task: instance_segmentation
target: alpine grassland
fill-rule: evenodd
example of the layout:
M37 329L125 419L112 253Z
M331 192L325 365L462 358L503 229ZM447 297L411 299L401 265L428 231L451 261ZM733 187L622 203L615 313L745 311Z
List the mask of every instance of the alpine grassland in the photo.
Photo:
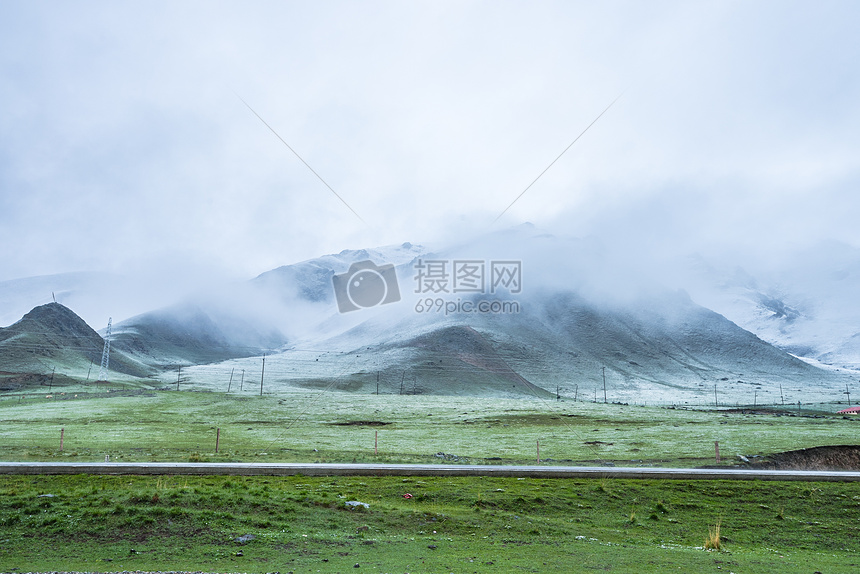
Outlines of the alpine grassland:
M804 411L771 408L714 410L546 400L296 392L274 394L226 393L136 389L101 390L91 387L87 390L0 395L0 461L102 461L106 458L125 461L264 462L435 462L483 464L537 463L539 450L541 463L689 467L715 464L715 442L719 443L722 465L737 464L739 455L750 458L816 446L856 444L859 428L857 419L834 414L839 405L807 406Z
M349 570L389 572L646 572L856 572L860 565L856 542L860 534L860 484L832 483L614 480L603 483L592 480L491 478L260 477L74 476L6 476L0 489L0 571L93 571L177 570L219 572L343 572Z
M383 572L644 572L856 572L860 566L860 483L504 478L493 477L123 476L99 475L5 476L0 480L0 572L76 570L91 572L150 570L226 572L336 572L369 570ZM491 464L646 466L731 466L768 458L770 454L810 447L856 443L858 425L825 405L798 413L780 409L701 410L568 401L399 396L298 392L261 395L124 388L86 388L0 396L0 459L7 461L71 461L318 462L417 462ZM714 443L719 442L722 459L716 464Z

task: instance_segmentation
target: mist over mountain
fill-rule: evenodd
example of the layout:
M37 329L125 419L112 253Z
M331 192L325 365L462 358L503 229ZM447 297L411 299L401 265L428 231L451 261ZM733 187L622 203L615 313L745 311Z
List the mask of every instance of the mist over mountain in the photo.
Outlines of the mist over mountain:
M828 365L849 369L860 369L860 305L856 296L860 291L860 251L842 243L827 241L792 252L791 256L775 258L755 268L726 262L724 258L691 257L687 261L683 282L693 297L700 303L718 312L776 346L793 354Z
M793 396L806 389L834 389L845 382L845 373L818 368L780 348L701 304L678 286L677 275L663 277L645 261L625 261L595 238L573 239L556 237L527 225L466 241L456 246L419 254L396 267L402 301L339 315L326 276L348 272L349 265L370 252L345 252L350 256L302 263L300 269L314 269L310 282L316 327L293 339L283 357L293 363L282 375L284 383L326 387L336 375L344 389L372 391L377 379L391 392L400 391L398 380L406 380L422 392L443 394L495 385L496 390L528 395L528 388L511 381L501 386L506 368L529 384L554 392L558 388L567 395L602 388L604 374L617 400L641 397L694 400L713 394L715 385L733 396L775 397L781 384ZM488 294L417 293L417 265L431 261L452 263L466 260L490 265L492 261L518 261L522 270L522 292L500 297L519 306L514 313L462 313L462 303L484 300ZM790 320L792 308L760 293L756 304ZM484 362L450 344L455 339L467 347L483 349ZM282 268L279 275L291 281L301 277L293 268ZM422 305L422 301L441 302L441 307Z
M851 298L860 276L860 257L849 258L850 251L814 259L814 265L774 265L758 277L739 266L727 266L697 255L676 260L673 268L629 256L594 237L580 238L559 237L527 225L465 239L456 245L433 249L409 243L372 249L349 250L273 269L247 281L216 285L174 304L115 323L113 347L138 363L161 369L232 362L267 354L270 358L269 376L279 385L373 393L378 383L384 392L496 396L603 395L604 380L615 400L695 401L719 391L727 396L774 398L779 387L781 400L813 390L828 394L844 386L860 344L860 316ZM344 313L338 298L358 296L335 290L332 277L348 278L366 260L379 269L393 265L382 282L395 281L396 300L357 306ZM515 284L502 284L494 273L516 268ZM454 277L464 269L472 275Z
M353 263L365 260L370 260L402 266L411 262L427 252L424 247L406 242L400 245L370 249L344 250L337 254L328 255L295 264L285 265L264 273L253 279L250 284L273 299L289 304L297 300L313 303L332 303L334 299L331 279L335 272L344 271Z
M191 296L176 304L135 316L114 325L114 346L147 364L162 367L213 363L233 358L253 356L278 349L297 337L316 329L321 320L333 310L332 274L353 262L371 258L386 261L409 261L423 251L420 247L404 244L388 248L364 250L345 250L340 253L277 268L248 281L214 285Z
M353 374L343 378L352 390L373 391L374 381L381 378L385 392L399 392L397 381L406 379L408 392L413 387L426 394L456 394L494 387L505 394L531 396L533 387L554 393L558 389L565 397L603 395L604 376L610 390L609 400L698 401L712 398L716 384L724 397L764 400L777 397L780 383L793 396L804 387L821 389L841 386L843 378L832 372L816 368L771 345L718 314L694 303L685 293L668 291L621 303L595 303L574 292L543 290L522 301L520 312L505 315L424 313L408 315L382 308L369 319L334 337L297 343L296 351L285 351L283 359L293 366L283 377L286 382L303 386L320 386L340 371ZM316 358L307 355L306 348L318 350ZM315 371L317 384L306 381Z
M140 315L119 323L115 328L113 346L146 364L161 367L211 363L233 358L257 355L265 351L283 345L287 340L277 329L261 322L253 323L246 318L212 309L207 310L193 303L184 303Z

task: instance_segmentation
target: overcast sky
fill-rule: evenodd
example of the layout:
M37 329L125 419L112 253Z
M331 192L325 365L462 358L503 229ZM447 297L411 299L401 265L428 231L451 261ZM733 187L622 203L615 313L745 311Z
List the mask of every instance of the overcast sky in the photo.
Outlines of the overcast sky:
M0 11L0 280L77 270L251 277L271 268L343 249L405 242L431 243L528 221L561 234L600 235L654 249L771 249L829 238L860 246L860 4L853 2L576 2L572 1L234 2L5 2ZM496 224L493 220L620 94L620 98ZM241 101L247 102L361 217L360 221Z

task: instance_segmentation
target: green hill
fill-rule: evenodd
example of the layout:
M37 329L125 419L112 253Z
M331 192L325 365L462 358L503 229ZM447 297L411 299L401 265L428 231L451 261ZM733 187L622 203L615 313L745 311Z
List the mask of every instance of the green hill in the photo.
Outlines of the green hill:
M11 326L0 329L0 370L5 375L0 385L9 390L42 383L44 378L54 372L62 377L83 378L92 366L91 381L97 378L105 340L74 312L57 302L36 307ZM152 369L118 351L111 350L109 370L136 377L146 377L154 373Z

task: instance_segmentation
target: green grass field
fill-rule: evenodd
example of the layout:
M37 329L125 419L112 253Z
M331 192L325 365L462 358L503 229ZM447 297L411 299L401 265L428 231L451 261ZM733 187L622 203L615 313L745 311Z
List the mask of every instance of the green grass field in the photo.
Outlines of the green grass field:
M370 570L382 572L644 572L856 572L860 566L860 484L823 483L475 478L34 476L5 476L0 483L0 572L44 571L201 570L216 572L336 572ZM724 465L736 464L735 454L760 455L816 446L857 443L858 423L822 410L801 416L770 412L701 411L579 402L294 392L261 396L126 388L102 393L91 387L74 392L0 396L0 460L91 461L179 461L523 463L536 464L538 440L543 464L603 464L689 467L714 464L714 441L719 441ZM720 524L721 551L704 551L705 539ZM347 501L365 502L370 508L346 506Z
M0 460L54 460L103 461L106 455L117 461L203 461L368 462L440 462L437 453L446 453L446 462L495 463L536 463L539 440L541 460L559 464L597 464L673 466L686 467L714 463L714 441L719 441L724 464L732 464L738 454L753 456L823 445L857 444L859 423L821 411L816 419L812 410L801 411L808 416L716 411L697 411L652 407L557 401L297 392L262 396L180 391L129 390L120 392L11 395L0 397ZM220 428L219 453L214 452ZM63 428L63 451L59 446Z
M256 477L205 477L5 476L0 493L0 571L65 570L97 571L162 570L201 570L213 572L320 572L368 571L389 572L667 572L856 572L860 565L856 544L860 533L860 488L859 484L696 481L558 480L482 478ZM705 540L719 523L721 551L704 551ZM369 505L349 507L350 500Z

